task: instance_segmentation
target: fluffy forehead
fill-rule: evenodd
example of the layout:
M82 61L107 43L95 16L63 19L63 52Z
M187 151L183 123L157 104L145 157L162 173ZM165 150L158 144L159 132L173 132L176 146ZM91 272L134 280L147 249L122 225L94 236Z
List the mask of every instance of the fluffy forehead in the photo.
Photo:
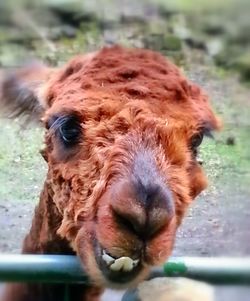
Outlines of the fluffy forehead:
M205 96L199 88L184 77L176 66L159 54L148 50L138 49L126 49L117 47L105 48L98 52L85 56L78 56L68 63L53 79L49 84L46 96L50 108L47 113L47 116L59 114L62 112L73 111L83 115L85 119L99 120L106 117L110 118L122 111L127 111L127 115L142 113L150 115L173 123L177 126L187 126L192 127L204 126L210 129L216 129L218 125Z

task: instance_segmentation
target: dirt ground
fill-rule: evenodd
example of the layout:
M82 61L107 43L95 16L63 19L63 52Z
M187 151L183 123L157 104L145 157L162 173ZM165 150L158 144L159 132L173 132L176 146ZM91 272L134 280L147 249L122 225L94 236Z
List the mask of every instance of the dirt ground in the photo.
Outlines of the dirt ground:
M185 49L185 63L180 65L188 77L202 86L210 96L214 107L224 122L224 128L222 132L215 135L213 140L207 140L202 144L200 156L204 161L204 166L210 182L209 188L193 203L178 233L173 256L237 256L242 257L250 255L250 161L250 92L248 88L240 83L237 75L228 73L219 68L214 66L213 62L198 51ZM0 118L0 253L19 253L24 235L28 231L33 213L46 172L46 166L38 151L42 146L42 130L35 124L30 125L25 129L21 127L19 121L10 122ZM250 288L231 288L217 288L217 300L224 301L237 300L250 301ZM120 41L116 30L107 29L106 32L110 38ZM100 41L93 46L92 41L93 35L85 49L97 48ZM131 44L141 46L141 39L134 41L133 35ZM157 12L150 6L151 14L155 15ZM134 32L129 24L130 36ZM79 46L73 52L79 52ZM63 53L61 48L58 54Z

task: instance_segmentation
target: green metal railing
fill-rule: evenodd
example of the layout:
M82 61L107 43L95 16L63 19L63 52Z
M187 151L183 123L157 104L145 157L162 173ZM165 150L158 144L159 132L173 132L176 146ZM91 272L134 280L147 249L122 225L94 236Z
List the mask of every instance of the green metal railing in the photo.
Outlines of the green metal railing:
M0 282L32 282L55 283L63 283L67 284L74 283L87 283L88 279L81 266L78 258L74 256L54 255L0 255ZM179 276L206 281L215 284L230 284L250 285L250 258L208 258L186 257L180 258L171 258L162 267L153 269L151 273L150 278L158 276L165 276L172 277Z

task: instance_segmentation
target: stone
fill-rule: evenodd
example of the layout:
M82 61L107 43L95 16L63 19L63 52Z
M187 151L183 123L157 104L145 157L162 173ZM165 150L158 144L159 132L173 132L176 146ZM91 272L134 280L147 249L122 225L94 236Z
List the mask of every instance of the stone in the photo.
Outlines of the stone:
M229 136L228 138L227 136L226 143L228 145L235 145L236 143L235 137L233 136Z
M68 38L75 38L76 36L76 32L77 32L75 28L69 25L61 25L63 26L54 27L51 29L48 36L50 39L55 41L65 37Z
M212 36L216 36L221 35L225 33L227 29L226 28L226 24L223 22L221 20L218 16L210 16L202 23L202 27L201 30L205 33Z

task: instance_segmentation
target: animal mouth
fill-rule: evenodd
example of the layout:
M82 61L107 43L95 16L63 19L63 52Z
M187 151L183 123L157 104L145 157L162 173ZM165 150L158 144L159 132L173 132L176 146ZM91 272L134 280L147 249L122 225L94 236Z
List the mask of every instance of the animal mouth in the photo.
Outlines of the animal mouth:
M139 258L135 259L126 256L122 256L117 258L108 253L104 248L100 248L98 259L97 261L100 269L103 275L108 281L113 283L122 284L127 283L134 280L140 273L143 269L141 261Z
M123 272L130 272L138 265L140 260L138 259L133 260L132 258L125 256L123 256L119 258L115 258L110 255L104 250L102 252L102 259L107 265L111 271L116 272L122 271Z

